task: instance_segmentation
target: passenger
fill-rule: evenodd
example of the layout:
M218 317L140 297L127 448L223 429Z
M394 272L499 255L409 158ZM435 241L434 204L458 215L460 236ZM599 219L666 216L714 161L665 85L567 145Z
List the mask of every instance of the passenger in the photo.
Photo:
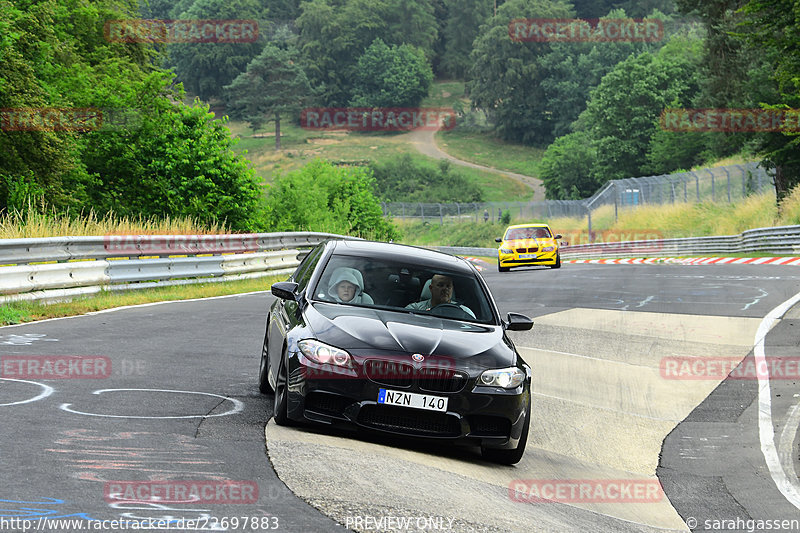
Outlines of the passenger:
M354 269L343 267L336 270L329 284L329 293L337 302L348 303L365 303L372 304L373 300L370 296L363 292L361 273Z

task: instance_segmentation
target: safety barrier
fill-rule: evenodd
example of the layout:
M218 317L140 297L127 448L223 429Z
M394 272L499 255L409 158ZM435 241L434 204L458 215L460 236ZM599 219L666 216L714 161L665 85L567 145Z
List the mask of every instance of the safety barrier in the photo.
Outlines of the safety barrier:
M0 240L0 265L0 287L0 302L15 300L61 300L105 290L136 289L167 285L224 281L270 275L289 275L299 263L303 248L309 248L329 238L356 239L328 233L293 232L286 233L219 235L163 235L66 237Z
M560 248L561 259L585 259L635 257L674 257L698 255L739 254L800 254L800 225L795 225L747 230L738 235L613 242L609 242L564 246ZM458 255L494 257L498 248L457 247L437 247L437 249Z

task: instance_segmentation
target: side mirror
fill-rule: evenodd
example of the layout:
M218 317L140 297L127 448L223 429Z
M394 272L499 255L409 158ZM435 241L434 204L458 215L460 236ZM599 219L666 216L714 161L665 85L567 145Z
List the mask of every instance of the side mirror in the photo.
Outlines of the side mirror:
M495 242L500 243L504 240L500 237L497 238L495 238Z
M297 282L277 282L271 285L271 293L277 297L286 300L296 301L297 297L297 290L299 286Z
M530 330L534 323L532 319L524 315L518 313L508 312L507 319L506 330L513 331L521 331Z
M557 239L561 239L562 237L562 235L561 234L557 234L552 238Z

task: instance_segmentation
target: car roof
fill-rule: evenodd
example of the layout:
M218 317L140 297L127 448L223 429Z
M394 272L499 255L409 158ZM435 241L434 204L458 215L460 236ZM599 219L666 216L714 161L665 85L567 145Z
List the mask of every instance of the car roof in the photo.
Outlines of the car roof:
M408 245L364 240L335 240L330 242L333 246L333 253L339 255L365 256L383 259L404 259L412 263L427 267L439 267L454 271L459 271L470 274L472 271L468 263L464 260L447 253L420 247Z

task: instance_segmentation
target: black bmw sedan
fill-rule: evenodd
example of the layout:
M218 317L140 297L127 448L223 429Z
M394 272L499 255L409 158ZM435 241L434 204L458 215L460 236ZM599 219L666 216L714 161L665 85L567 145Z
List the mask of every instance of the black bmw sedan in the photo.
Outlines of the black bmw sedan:
M288 281L273 284L271 291L277 297L268 314L260 368L260 391L274 394L276 424L307 422L479 445L485 459L506 464L516 464L524 454L531 414L531 369L521 358L505 331L531 329L533 322L527 316L511 313L503 320L485 282L471 263L451 255L415 247L377 242L340 240L323 242L310 251Z

